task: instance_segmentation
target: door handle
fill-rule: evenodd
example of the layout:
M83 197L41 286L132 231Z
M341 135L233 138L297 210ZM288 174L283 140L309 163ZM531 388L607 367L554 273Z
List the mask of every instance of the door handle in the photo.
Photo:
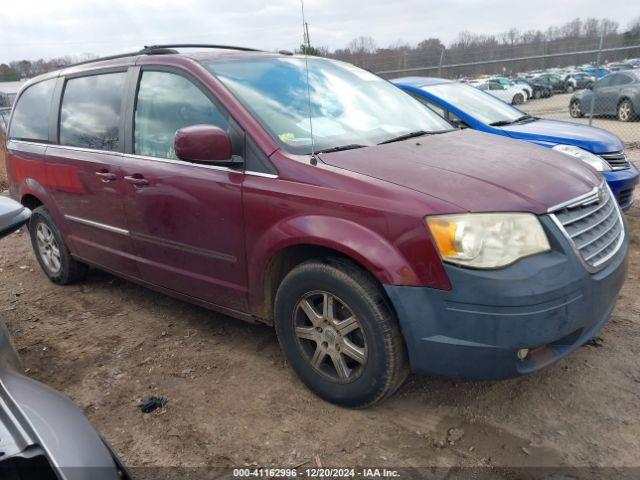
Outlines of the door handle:
M108 182L115 181L117 178L116 174L103 170L95 172L95 175L100 178L102 182L106 183Z
M136 174L129 176L125 176L124 179L127 183L134 185L136 187L142 187L148 185L149 185L149 181L145 179L142 175L138 174Z

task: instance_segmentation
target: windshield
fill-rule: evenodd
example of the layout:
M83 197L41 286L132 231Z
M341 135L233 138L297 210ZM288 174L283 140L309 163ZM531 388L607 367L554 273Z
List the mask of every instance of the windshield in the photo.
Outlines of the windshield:
M339 148L375 145L405 135L417 132L437 132L453 129L450 124L409 95L377 76L346 63L314 57L308 57L310 103L308 95L305 59L301 57L238 59L218 60L202 63L217 76L288 152L299 154L311 154L311 128L313 133L315 151L327 150Z
M486 124L514 122L522 118L525 113L480 90L471 86L459 83L444 83L440 84L422 87L422 89L430 93L444 101L455 106L464 112L478 120Z

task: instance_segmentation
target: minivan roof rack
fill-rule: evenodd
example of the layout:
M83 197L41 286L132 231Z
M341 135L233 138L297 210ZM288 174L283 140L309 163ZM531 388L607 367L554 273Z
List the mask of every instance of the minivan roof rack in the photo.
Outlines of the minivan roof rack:
M86 64L102 61L106 61L140 55L150 55L173 54L179 53L175 48L205 48L231 50L254 52L259 52L263 50L245 47L224 45L206 44L173 44L169 45L156 45L144 46L144 48L138 51L102 57L71 64L63 68L73 67Z
M168 49L183 48L201 48L222 49L229 50L248 51L252 51L257 52L262 50L247 47L233 46L228 45L206 44L163 44L161 45L145 46L142 52L146 50Z

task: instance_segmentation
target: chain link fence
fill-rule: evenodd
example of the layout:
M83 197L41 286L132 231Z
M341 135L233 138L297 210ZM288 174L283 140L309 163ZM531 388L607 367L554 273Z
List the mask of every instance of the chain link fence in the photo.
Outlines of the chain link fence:
M398 52L372 56L358 63L388 79L409 76L439 77L467 82L491 94L516 105L526 113L537 117L582 123L605 129L616 135L629 146L640 146L640 44L607 47L603 36L595 45L593 41L574 47L573 51L554 51L543 45L541 53L516 56L510 56L518 52L517 48L509 49L501 47L497 53L485 49L481 51L467 51L462 55L442 49L438 55L432 53L430 57L419 59L425 62L417 65L416 51ZM523 96L507 94L504 90L515 92L519 88ZM378 68L392 65L400 66L395 68Z

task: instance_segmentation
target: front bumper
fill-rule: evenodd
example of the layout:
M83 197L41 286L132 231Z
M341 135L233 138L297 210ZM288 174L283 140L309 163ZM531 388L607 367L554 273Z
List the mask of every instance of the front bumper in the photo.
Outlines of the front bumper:
M384 286L397 313L408 350L412 371L468 379L502 379L534 372L562 358L585 343L600 330L609 317L626 276L628 238L606 268L593 274L587 272L567 241L547 217L541 219L552 245L552 251L523 259L508 267L496 270L474 270L446 265L453 287L451 292L421 287ZM517 351L531 349L525 360L518 360Z
M622 210L627 210L633 205L633 196L634 188L638 183L640 174L632 162L629 169L607 172L603 172L603 175L617 200Z

